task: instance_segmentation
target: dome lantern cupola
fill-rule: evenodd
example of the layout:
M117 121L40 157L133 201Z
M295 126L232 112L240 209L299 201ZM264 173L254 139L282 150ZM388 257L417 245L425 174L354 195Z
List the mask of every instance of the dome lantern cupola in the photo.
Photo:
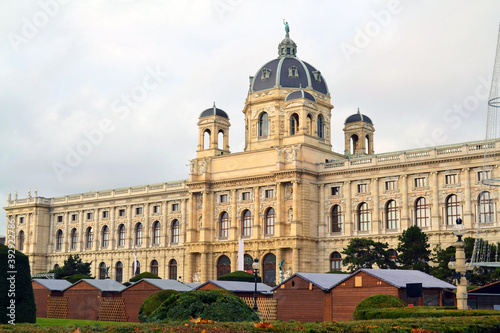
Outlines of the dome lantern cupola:
M217 108L214 101L213 107L207 109L200 113L198 124L199 134L199 142L197 152L197 158L202 158L212 156L216 156L230 153L229 148L229 129L230 125L229 118L226 112L221 109Z
M289 37L289 27L288 22L284 22L285 26L285 30L286 34L284 39L281 42L278 47L278 52L279 58L286 57L295 57L296 55L297 50L297 46L295 42Z
M362 114L358 108L357 113L353 114L346 118L344 127L345 143L345 149L344 153L349 156L370 155L374 154L373 136L375 129L372 120L367 116Z

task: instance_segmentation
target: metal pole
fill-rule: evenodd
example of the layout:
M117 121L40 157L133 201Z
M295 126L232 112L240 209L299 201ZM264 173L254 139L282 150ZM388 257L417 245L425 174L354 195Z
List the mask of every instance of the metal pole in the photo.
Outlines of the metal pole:
M255 284L254 299L254 304L253 309L256 313L258 311L257 302L257 271L259 270L254 269L255 280Z

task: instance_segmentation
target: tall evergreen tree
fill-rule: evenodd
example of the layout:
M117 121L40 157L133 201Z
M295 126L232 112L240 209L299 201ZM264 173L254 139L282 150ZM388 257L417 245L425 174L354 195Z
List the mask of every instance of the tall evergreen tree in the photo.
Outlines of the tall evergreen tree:
M396 268L395 263L390 258L390 254L388 248L388 243L376 242L370 239L358 238L353 238L349 243L342 253L346 255L343 260L343 264L351 273L360 268L372 268L374 264L380 268Z
M397 249L398 254L397 261L399 267L405 269L418 270L426 273L430 273L430 265L429 265L431 253L430 246L428 242L428 237L418 226L414 225L406 230L398 237L399 243Z
M55 273L55 279L61 279L65 277L77 274L81 274L85 275L90 276L90 270L91 262L83 262L79 255L69 255L68 259L64 261L64 265L63 266L53 270L51 272Z

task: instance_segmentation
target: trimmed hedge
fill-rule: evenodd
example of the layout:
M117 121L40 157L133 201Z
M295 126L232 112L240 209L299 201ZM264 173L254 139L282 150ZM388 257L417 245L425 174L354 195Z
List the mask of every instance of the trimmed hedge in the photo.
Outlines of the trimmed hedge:
M354 319L360 320L367 319L364 314L369 310L373 309L390 308L399 308L406 307L406 303L400 299L394 296L385 294L379 294L366 298L359 303L356 307L353 314Z
M140 308L138 317L141 322L147 322L147 318L166 300L171 296L181 293L179 291L167 289L168 290L161 290L153 294L146 298Z
M73 284L78 281L82 279L94 279L94 277L91 277L87 275L81 274L74 274L74 275L63 277L62 279L66 280L71 283Z
M2 310L2 314L0 318L0 323L6 324L11 323L15 324L22 323L36 323L36 308L34 298L34 294L31 282L30 267L28 257L19 251L11 249L9 253L9 247L0 243L0 306ZM7 273L12 271L16 273Z
M218 277L217 280L226 281L234 281L251 282L255 282L255 277L253 274L243 271L236 271L228 274L224 275ZM263 280L258 275L257 280L258 284L259 283Z
M157 279L161 279L160 277L152 273L148 272L144 272L137 275L136 275L130 279L129 278L129 282L136 282L144 278L150 278Z
M459 310L451 308L435 307L419 306L417 307L393 308L384 308L376 309L378 308L367 309L363 311L363 319L369 320L372 319L386 319L409 318L433 318L444 317L487 316L499 316L498 311L492 310Z
M171 296L165 301L161 305L148 319L149 322L159 322L182 321L188 320L192 317L224 322L258 321L259 317L243 300L226 290L215 289L213 290L199 290L187 292Z

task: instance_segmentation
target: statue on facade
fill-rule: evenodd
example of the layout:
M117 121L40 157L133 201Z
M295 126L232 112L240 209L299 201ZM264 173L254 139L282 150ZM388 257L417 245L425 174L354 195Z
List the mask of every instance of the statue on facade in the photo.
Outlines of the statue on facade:
M15 191L14 196L14 200L17 200L18 198L18 193L19 192Z
M196 271L198 272L193 273L192 278L193 283L201 283L201 271Z
M31 189L29 189L28 192L28 197L27 195L28 199L31 198Z
M280 282L279 280L280 285L284 280L283 268L282 268L285 261L284 259L280 261L279 266L280 275L279 276Z
M9 192L8 195L8 200L10 203L11 199L11 192Z

